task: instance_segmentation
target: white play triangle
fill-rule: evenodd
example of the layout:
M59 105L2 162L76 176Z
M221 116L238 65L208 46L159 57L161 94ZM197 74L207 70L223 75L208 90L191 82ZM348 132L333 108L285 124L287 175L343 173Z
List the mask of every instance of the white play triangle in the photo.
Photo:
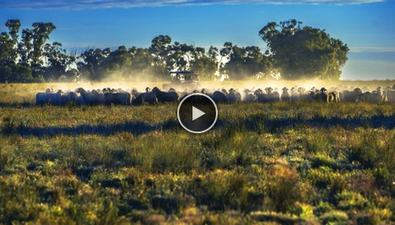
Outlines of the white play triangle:
M206 114L206 113L197 108L193 106L192 107L192 121L194 121L202 116Z

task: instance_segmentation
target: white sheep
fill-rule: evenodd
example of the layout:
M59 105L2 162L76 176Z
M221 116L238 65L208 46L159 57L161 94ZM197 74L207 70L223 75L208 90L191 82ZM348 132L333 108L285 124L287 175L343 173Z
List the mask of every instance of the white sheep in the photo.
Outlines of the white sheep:
M285 87L282 89L283 91L281 95L281 100L284 101L289 101L291 100L290 95L288 91L289 89L286 87Z

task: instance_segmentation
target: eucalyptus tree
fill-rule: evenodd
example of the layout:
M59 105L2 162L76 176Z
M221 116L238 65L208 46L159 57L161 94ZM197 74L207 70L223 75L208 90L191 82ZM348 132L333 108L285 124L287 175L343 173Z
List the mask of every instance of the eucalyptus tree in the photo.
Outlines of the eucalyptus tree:
M15 62L16 62L18 54L17 51L18 43L19 31L21 24L19 20L13 19L11 19L6 22L6 26L9 30L9 35L11 40L10 44L12 49L10 56L12 61Z
M103 71L102 64L106 58L110 55L111 51L109 48L102 49L98 48L94 49L89 49L85 51L81 54L79 58L79 62L77 62L77 69L79 70L83 77L94 80L99 80L103 79L106 75Z
M30 64L32 61L33 41L32 43L33 37L33 30L27 28L22 30L22 35L21 40L18 44L18 52L19 58L20 56L19 62L23 64Z
M43 46L43 56L44 66L41 68L44 72L44 78L48 81L53 80L57 80L63 76L69 76L74 73L67 73L70 66L75 62L75 58L72 54L68 54L66 50L62 48L62 44L58 42L55 42L51 44L48 43Z
M240 79L251 78L259 73L265 73L270 71L271 65L267 56L262 53L259 47L255 46L240 47L235 44L230 51L229 60L226 64L224 68L229 76L230 79Z
M43 63L42 59L43 51L43 47L46 42L49 38L49 37L52 32L52 31L56 29L55 25L51 23L49 23L37 22L32 24L33 29L32 32L33 46L32 61L32 65L35 66L41 66Z
M349 50L348 46L338 39L333 38L324 30L307 26L302 26L302 23L294 19L293 20L283 21L278 24L275 22L270 22L259 31L259 36L267 43L268 53L275 67L279 69L283 78L289 79L308 78L313 78L330 79L339 80L341 73L341 69L345 64L347 60L347 54Z
M159 35L152 40L149 48L149 52L152 56L154 60L154 65L157 69L157 70L162 76L166 76L167 74L167 64L166 60L168 56L170 45L172 41L172 39L167 35Z

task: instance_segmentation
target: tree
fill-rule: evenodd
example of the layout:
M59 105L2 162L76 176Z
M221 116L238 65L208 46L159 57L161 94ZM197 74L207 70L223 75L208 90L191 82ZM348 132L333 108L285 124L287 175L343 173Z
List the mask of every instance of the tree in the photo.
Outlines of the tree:
M12 55L13 50L12 43L13 43L12 40L6 32L2 32L1 34L0 32L0 65L11 65L13 64Z
M55 42L51 44L47 43L50 35L56 27L51 23L32 23L33 29L23 28L21 38L19 38L21 24L19 20L15 19L10 19L5 24L9 31L0 33L0 82L42 82L44 76L49 80L53 80L58 78L63 75L68 75L67 71L70 70L70 65L75 62L75 57L64 50L61 43Z
M211 52L209 51L206 55L205 49L201 47L196 47L192 53L192 58L190 61L190 69L196 73L199 74L201 79L209 80L213 80L215 73L216 72L218 67L217 68L216 56L211 55L209 54L214 54L214 47L210 48Z
M77 63L77 67L78 69L83 75L86 78L98 81L99 80L103 79L105 75L107 75L102 72L102 65L101 65L111 52L112 51L108 48L101 50L103 49L96 48L98 49L89 49L83 52L80 57L82 61L82 62Z
M218 52L218 48L214 47L215 46L210 46L208 53L208 56L215 61L217 60L217 57L219 53Z
M174 44L169 46L167 58L166 56L166 62L167 66L166 67L167 71L178 70L189 70L190 68L190 62L194 60L198 53L194 50L196 50L194 46L193 45L181 44L179 42L175 42Z
M231 42L225 42L222 49L220 51L221 59L220 57L219 64L219 68L221 68L226 64L224 63L223 62L224 58L228 60L230 59L230 54L232 53L232 49L233 45Z
M62 76L66 76L67 74L68 67L75 61L75 58L67 53L65 49L62 48L62 44L58 42L55 42L51 44L45 44L43 48L43 55L45 62L45 66L42 68L44 72L44 78L47 80L57 80Z
M13 67L13 72L12 70L13 75L11 79L10 78L10 82L42 82L41 77L34 78L32 75L32 70L30 66L22 64L18 64Z
M217 70L217 63L211 58L205 55L203 56L198 58L194 60L191 64L191 70L199 74L201 79L209 80L213 80L215 73Z
M12 67L8 65L0 65L0 82L2 82L3 83L12 81Z
M19 29L21 25L19 20L8 20L5 24L9 31L10 32L2 32L0 35L0 82L31 82L36 81L40 83L41 79L34 79L32 75L32 71L29 65L25 64L17 64L18 52L18 48L19 44L18 41L19 33Z
M13 53L12 44L12 40L6 32L2 32L0 35L0 82L9 82L12 78L12 71L14 64L12 60L12 51Z
M11 47L12 45L11 59L14 63L15 62L17 58L17 51L18 43L19 29L21 25L20 21L18 20L9 20L6 22L6 26L9 30L9 34L11 38Z
M149 53L149 49L145 48L138 48L134 47L129 50L132 54L131 75L131 79L137 81L153 81L160 80L161 77L158 77L157 74L159 74L163 73L163 68L159 67L155 65L153 56Z
M140 74L149 69L153 64L153 59L149 53L148 49L138 48L135 47L128 51L132 52L132 60L131 69L133 74Z
M32 61L32 65L35 67L43 65L41 59L43 51L42 46L43 48L43 46L49 38L49 36L54 29L55 31L56 27L51 23L47 23L39 22L37 23L33 23L33 30L32 34L33 40L33 48Z
M151 45L149 48L149 52L153 57L155 66L162 76L166 77L168 75L166 67L167 67L166 58L168 57L168 53L172 39L167 35L160 35L156 37L151 41Z
M103 58L103 60L100 65L101 69L102 77L109 75L113 76L114 78L116 77L124 79L129 78L130 73L131 59L131 54L126 47L122 45L123 46L119 46L116 50L112 51L110 51L107 57Z
M18 53L20 57L20 63L26 64L30 64L32 60L32 56L33 42L32 44L33 36L33 31L29 29L23 29L22 32L22 36L21 40L18 44Z
M256 46L239 47L235 44L229 52L229 60L226 64L224 68L227 72L230 79L241 79L250 78L260 72L264 73L270 70L271 65L270 64L268 57L262 54L260 49Z
M341 70L347 60L347 54L349 50L346 44L337 39L333 38L323 30L307 26L303 27L301 22L294 19L278 23L273 22L269 23L259 31L259 36L266 42L269 49L268 53L273 64L281 73L283 78L289 79L310 78L333 79L337 80L340 78Z

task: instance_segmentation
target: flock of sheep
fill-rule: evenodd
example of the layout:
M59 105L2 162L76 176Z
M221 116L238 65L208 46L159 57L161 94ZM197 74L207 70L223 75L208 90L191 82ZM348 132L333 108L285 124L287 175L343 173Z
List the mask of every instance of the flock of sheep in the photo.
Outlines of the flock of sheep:
M43 105L47 104L54 105L65 105L69 104L80 105L100 105L104 104L111 105L132 105L153 104L173 102L177 102L189 94L198 92L203 93L209 96L217 103L233 103L242 101L247 102L266 102L289 101L291 102L300 101L338 102L342 101L347 102L366 102L375 103L388 102L395 103L395 85L384 89L380 87L370 92L367 87L362 88L351 88L347 89L333 88L328 89L324 88L318 89L314 87L308 90L302 87L293 87L289 89L285 87L280 91L276 88L267 87L264 89L245 89L241 92L232 88L228 90L224 89L220 90L212 90L206 89L190 91L186 90L181 92L171 88L167 91L163 91L156 87L152 89L148 88L143 92L138 92L136 88L129 91L118 89L114 89L110 88L87 90L83 88L79 88L74 91L63 92L61 89L56 92L51 89L36 94L36 105Z

